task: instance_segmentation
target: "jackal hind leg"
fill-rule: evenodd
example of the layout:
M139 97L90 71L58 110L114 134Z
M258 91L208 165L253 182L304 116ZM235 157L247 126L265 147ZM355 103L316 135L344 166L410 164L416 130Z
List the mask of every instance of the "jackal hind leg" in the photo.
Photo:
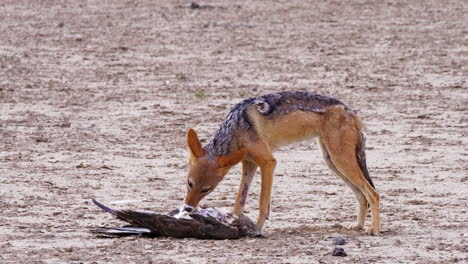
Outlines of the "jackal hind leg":
M254 176L258 166L254 163L243 159L242 164L242 173L241 180L237 194L235 205L235 207L232 212L235 215L239 215L243 213L244 209L247 199L248 192Z
M325 136L320 137L322 142L326 148L329 154L331 163L332 163L340 174L339 175L343 176L363 194L370 205L372 219L372 223L366 232L373 235L378 235L380 230L380 207L379 205L380 199L379 195L366 179L358 163L356 155L356 147L359 142L359 132L345 123L333 130L327 129ZM360 206L357 227L360 225L359 218L363 218L365 207L364 202L360 202Z
M358 206L358 213L357 222L353 224L346 225L347 228L353 230L361 230L364 225L367 212L368 203L366 198L362 191L357 187L345 176L338 170L331 160L330 154L323 143L318 138L318 142L323 155L324 160L330 169L342 180L350 187L358 201L359 205Z

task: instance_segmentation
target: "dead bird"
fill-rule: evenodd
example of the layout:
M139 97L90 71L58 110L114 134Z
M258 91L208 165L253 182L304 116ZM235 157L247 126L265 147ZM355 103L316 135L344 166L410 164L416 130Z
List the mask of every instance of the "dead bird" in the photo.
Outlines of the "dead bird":
M109 236L118 236L137 235L147 237L163 237L186 238L213 239L237 239L243 237L258 237L262 235L254 223L249 218L243 214L236 216L229 213L225 214L213 208L199 208L191 212L181 211L178 209L174 210L167 214L161 214L151 211L129 210L114 210L104 205L93 199L92 202L105 211L130 224L122 227L113 227L97 226L92 232L100 235Z

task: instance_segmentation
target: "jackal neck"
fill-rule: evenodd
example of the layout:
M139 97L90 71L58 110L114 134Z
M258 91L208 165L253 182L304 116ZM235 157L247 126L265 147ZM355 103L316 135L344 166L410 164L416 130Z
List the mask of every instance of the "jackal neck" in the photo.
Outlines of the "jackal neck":
M240 149L240 143L237 136L241 133L249 133L249 130L251 130L252 126L248 118L246 111L246 107L255 99L251 98L243 101L235 106L229 113L218 129L213 136L209 143L205 146L205 150L209 157L223 156Z

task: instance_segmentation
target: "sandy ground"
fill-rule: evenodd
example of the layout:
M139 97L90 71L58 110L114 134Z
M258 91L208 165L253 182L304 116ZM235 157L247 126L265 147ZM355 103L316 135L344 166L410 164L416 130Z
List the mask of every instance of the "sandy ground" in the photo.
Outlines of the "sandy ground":
M0 1L0 263L378 263L468 263L468 5L467 1L298 1L203 1L200 9L190 9L190 1ZM336 97L358 111L366 124L368 167L381 196L382 216L382 235L374 237L341 228L339 224L355 221L357 203L350 189L327 169L314 141L279 149L271 216L264 229L265 239L244 239L233 241L204 241L191 239L97 238L88 230L97 224L122 224L90 203L91 197L116 208L138 208L166 212L180 206L185 192L186 157L185 132L192 126L206 142L233 105L245 98L285 90L306 90ZM236 166L214 193L203 201L207 205L228 210L233 206L240 168ZM247 206L248 215L255 220L258 208L259 178L257 174ZM331 256L334 236L342 236L350 241L343 247L349 256L343 258Z

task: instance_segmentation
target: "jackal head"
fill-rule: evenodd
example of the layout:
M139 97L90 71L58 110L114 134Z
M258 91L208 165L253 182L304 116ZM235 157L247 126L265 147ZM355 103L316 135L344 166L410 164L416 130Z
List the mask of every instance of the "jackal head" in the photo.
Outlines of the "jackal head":
M213 190L228 172L230 168L240 162L246 154L246 149L242 149L231 153L227 155L218 157L207 154L205 150L202 146L196 133L193 129L189 129L187 135L187 144L189 153L188 168L188 173L186 181L187 191L184 202L185 204L183 210L191 212L190 211L197 207L200 201Z

